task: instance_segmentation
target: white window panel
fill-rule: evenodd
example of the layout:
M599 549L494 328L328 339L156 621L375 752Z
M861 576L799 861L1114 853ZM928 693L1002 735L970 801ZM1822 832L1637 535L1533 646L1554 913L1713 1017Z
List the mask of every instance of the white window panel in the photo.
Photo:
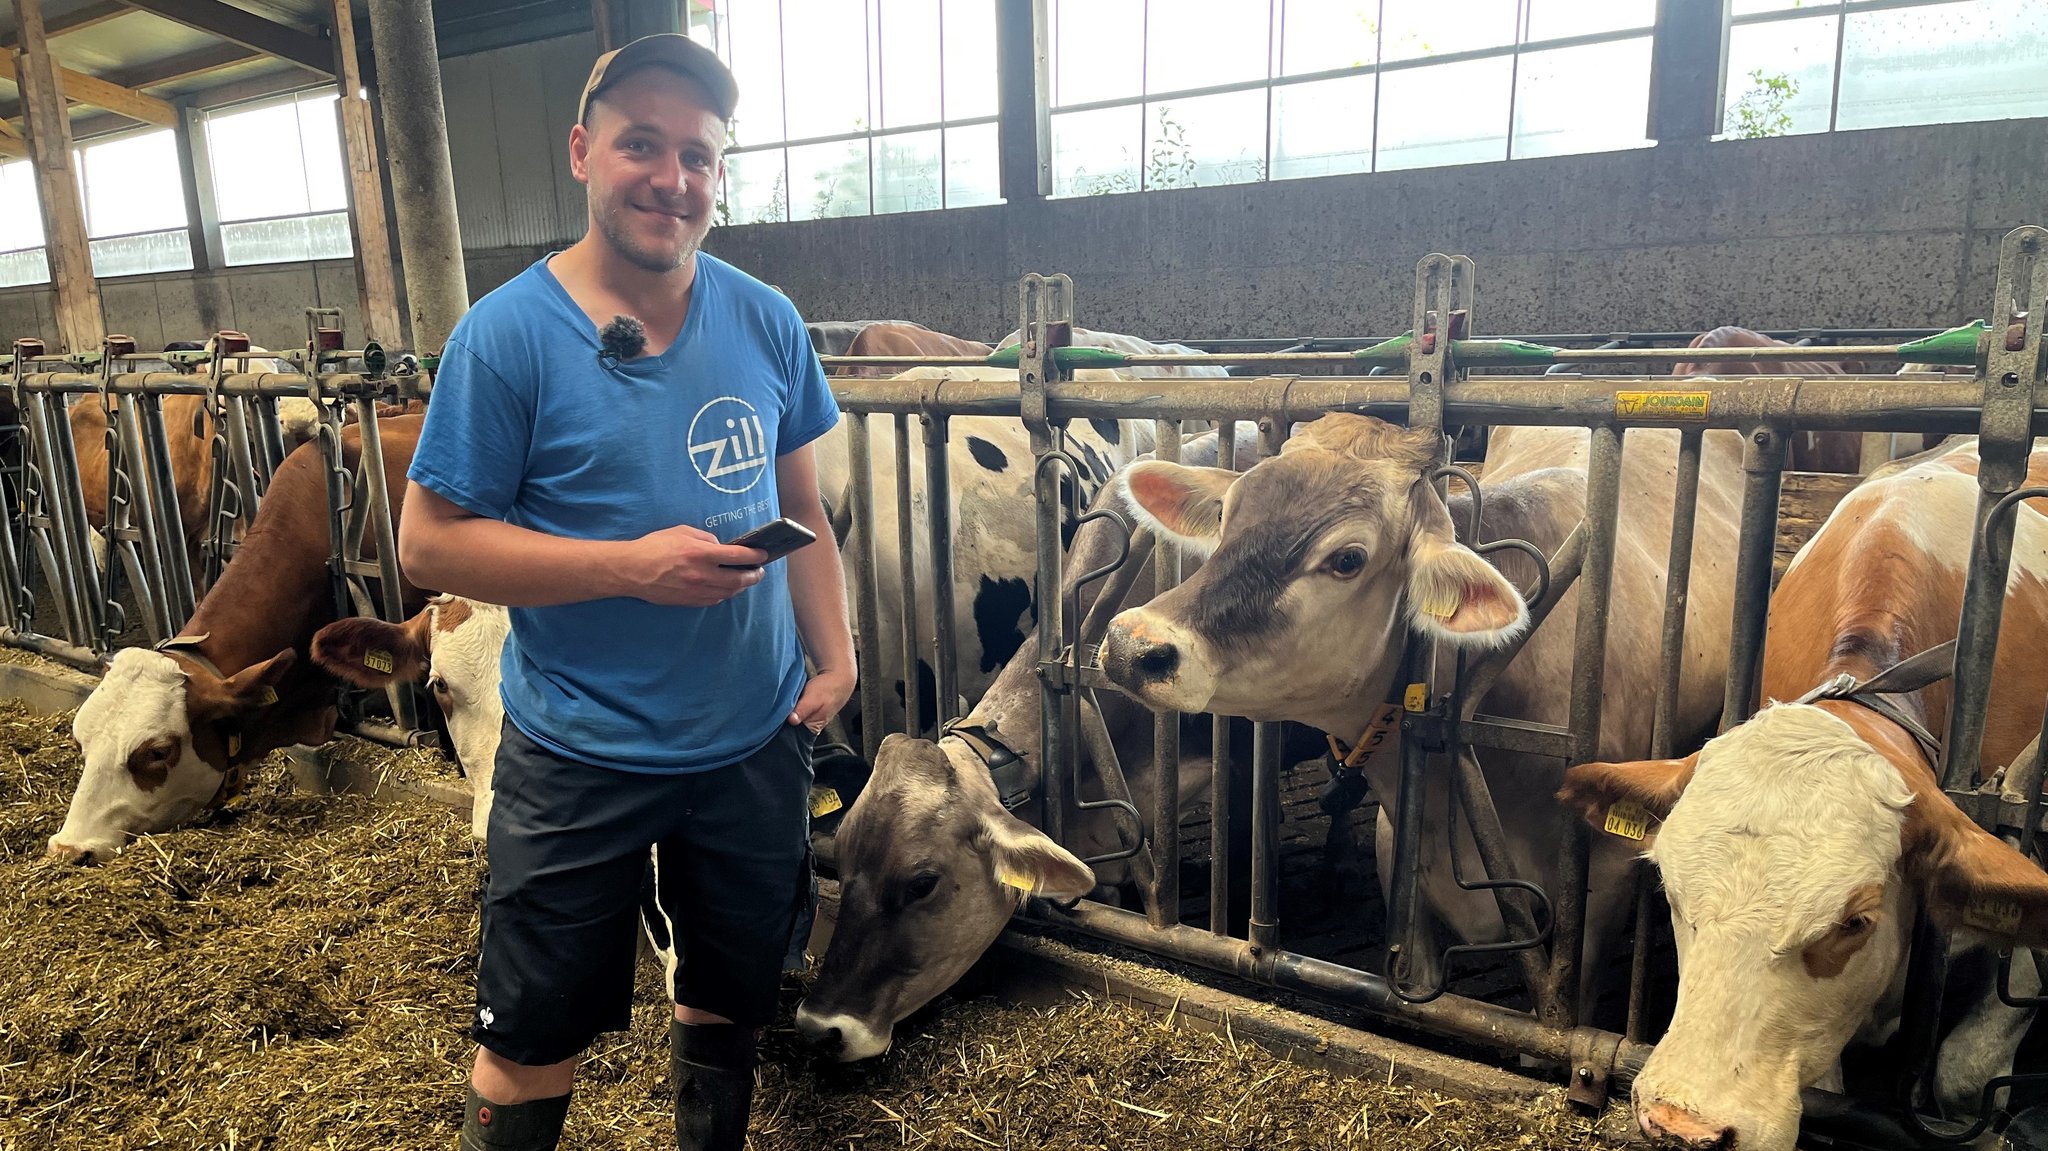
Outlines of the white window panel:
M1656 17L1656 0L1528 0L1528 19L1524 42L1549 40L1652 27Z
M45 241L34 167L28 160L0 165L0 252L11 252L40 246Z
M1138 104L1084 112L1054 114L1050 117L1054 196L1077 196L1139 191L1145 115Z
M1820 132L1828 130L1839 16L1824 16L1736 26L1730 30L1725 87L1723 132L1733 135L1743 134L1744 109L1748 109L1753 132L1768 135ZM1793 85L1789 94L1774 93L1769 84L1777 80Z
M869 181L869 140L859 139L845 142L789 147L790 219L797 220L864 215L870 212Z
M786 127L789 139L836 135L871 127L873 122L868 105L868 22L864 4L840 0L783 0L783 54Z
M211 116L207 119L207 137L217 208L223 221L276 217L309 212L313 209L304 162L300 120L295 103L289 101L260 108Z
M1052 65L1055 107L1140 96L1143 87L1145 0L1054 0L1055 28Z
M1144 188L1153 189L1256 182L1264 177L1264 144L1267 91L1257 90L1160 101L1147 105Z
M949 121L997 115L998 105L995 0L945 0L943 16L943 58L946 116Z
M993 124L946 128L946 207L958 207L1001 203L998 126Z
M725 186L728 223L747 224L782 222L788 219L784 149L769 149L726 156Z
M1274 88L1271 179L1286 179L1371 172L1376 76L1369 74Z
M89 237L108 237L171 229L184 229L188 222L184 197L175 185L168 186L155 175L179 170L173 134L167 129L80 148L80 184L84 197Z
M193 265L189 233L182 226L173 230L89 241L91 263L96 277L111 277L190 269Z
M40 246L31 249L0 252L0 287L9 287L47 283L50 278L45 249Z
M780 5L756 2L733 5L726 16L731 55L728 63L737 77L743 78L741 97L734 116L734 131L739 143L750 145L772 143L785 139L784 121Z
M1848 129L2048 115L2048 0L1975 0L1927 7L1850 13L1844 30L1837 128Z
M308 212L346 211L348 194L344 143L340 134L336 95L331 93L301 97L296 103L307 190Z
M1506 156L1509 100L1513 63L1511 56L1393 71L1381 75L1376 168L1381 171L1503 160Z
M873 141L875 165L873 211L878 214L914 211L936 210L942 207L941 130L934 130L876 137Z
M1631 148L1645 145L1652 42L1648 36L1633 39L1521 54L1517 73L1513 157L1551 156Z
M1738 17L1755 14L1800 9L1814 9L1820 11L1834 10L1840 7L1840 0L1731 0L1730 9L1731 16Z
M344 258L353 254L345 212L246 222L222 223L221 236L226 262L231 265Z
M1514 45L1517 41L1517 0L1457 0L1456 4L1438 0L1382 0L1381 60L1398 61Z
M1283 0L1280 15L1278 74L1296 75L1370 65L1377 62L1379 25L1379 0Z
M1266 3L1247 3L1242 0L1151 0L1145 34L1146 94L1158 94L1261 79L1268 77L1270 5Z
M871 63L880 73L879 127L888 128L940 122L942 79L940 67L940 0L876 0L881 48Z

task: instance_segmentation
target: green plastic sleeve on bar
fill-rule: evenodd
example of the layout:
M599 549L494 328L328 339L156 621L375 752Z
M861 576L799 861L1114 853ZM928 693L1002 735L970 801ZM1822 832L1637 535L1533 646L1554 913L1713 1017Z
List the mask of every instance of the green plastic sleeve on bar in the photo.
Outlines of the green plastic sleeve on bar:
M436 374L442 357L440 355L428 354L417 357L421 371L430 376Z
M1494 365L1499 366L1546 364L1555 362L1561 350L1557 347L1516 340L1458 340L1453 343L1453 359L1460 366Z
M1955 365L1975 365L1980 336L1987 330L1987 325L1980 319L1931 336L1899 345L1898 352L1903 361Z
M1070 346L1056 349L1054 353L1057 363L1069 369L1092 368L1119 368L1128 366L1128 358L1123 354L1102 348L1086 346ZM1021 345L1005 345L988 356L985 361L991 367L1017 369L1020 365Z
M1381 363L1405 363L1408 357L1408 347L1413 341L1413 330L1353 352L1353 358L1362 362Z

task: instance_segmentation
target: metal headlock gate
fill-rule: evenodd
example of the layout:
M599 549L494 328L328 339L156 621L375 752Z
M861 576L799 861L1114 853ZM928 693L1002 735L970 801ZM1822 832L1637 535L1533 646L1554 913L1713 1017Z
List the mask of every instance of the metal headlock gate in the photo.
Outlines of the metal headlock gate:
M0 640L98 673L130 628L117 575L135 602L148 643L160 646L177 635L239 548L286 453L277 400L308 399L317 415L312 437L325 463L330 585L339 616L363 614L403 623L392 508L384 473L377 403L422 396L420 365L411 355L394 358L377 344L345 350L337 309L309 308L306 345L281 352L252 352L246 334L218 332L213 351L139 353L129 336L109 336L100 350L66 356L49 355L39 340L18 340L0 363L20 421L17 489L7 493L7 524L0 536ZM204 525L195 557L184 523L162 403L167 396L201 396L204 421L194 415L193 435L203 435L210 467ZM93 545L71 416L75 404L98 404L107 422L104 559ZM359 734L401 742L418 728L416 702L408 684L391 690L392 724L355 721ZM342 442L345 406L363 429L357 468L347 467ZM38 626L37 585L46 588L57 620L48 632ZM249 371L250 358L286 360L296 372ZM142 360L168 362L172 371L134 371Z
M1994 784L1977 785L1985 706L2018 501L2048 491L2021 490L2032 436L2048 432L2041 318L2048 309L2048 229L2025 226L2004 238L1990 319L1902 343L1753 348L1554 347L1528 341L1473 338L1476 269L1471 259L1433 254L1419 262L1411 330L1360 349L1132 356L1068 345L1076 321L1069 278L1027 274L1020 283L1020 343L987 357L827 357L828 366L996 365L1019 368L1017 380L833 380L845 412L893 417L903 593L902 650L906 715L918 715L916 659L931 656L940 724L956 718L953 597L938 593L930 634L921 637L914 588L914 524L923 523L938 590L953 586L946 446L952 416L1012 416L1024 421L1036 452L1038 657L1043 702L1040 828L1063 843L1084 740L1100 765L1109 742L1088 724L1091 692L1116 689L1094 664L1112 606L1082 618L1062 590L1061 517L1082 510L1063 506L1055 472L1076 467L1063 448L1066 423L1081 418L1157 420L1159 459L1178 460L1185 421L1214 421L1227 462L1236 420L1256 421L1261 456L1277 454L1293 423L1333 411L1366 414L1415 427L1574 425L1591 430L1586 516L1554 555L1512 539L1480 547L1530 552L1544 574L1528 595L1534 628L1572 585L1580 586L1567 726L1475 715L1476 704L1519 648L1439 663L1433 645L1411 641L1399 684L1412 684L1401 713L1403 791L1411 795L1443 759L1512 940L1476 950L1512 951L1537 1006L1531 1015L1289 951L1279 946L1280 725L1254 724L1249 858L1232 845L1233 772L1219 718L1212 806L1210 927L1179 923L1177 780L1165 769L1145 803L1150 819L1145 916L1086 900L1062 909L1034 901L1027 915L1156 954L1375 1013L1430 1032L1532 1057L1566 1069L1573 1100L1598 1105L1614 1081L1632 1079L1652 1049L1641 1023L1652 879L1642 877L1626 1034L1593 1028L1576 1016L1590 830L1572 814L1557 873L1577 878L1554 892L1511 877L1500 821L1472 748L1506 749L1577 763L1597 758L1607 617L1625 430L1663 427L1681 432L1652 756L1672 756L1703 431L1732 428L1744 437L1744 473L1724 730L1755 711L1787 435L1795 431L1977 433L1981 443L1980 500L1940 777L1947 793L1980 823L2032 851L2043 798L2037 745ZM1993 1092L2033 1077L2007 1077L1986 1085L1984 1118L1968 1129L1915 1112L1913 1084L1930 1072L1945 961L1940 933L1922 917L1912 955L1906 1031L1923 1057L1894 1098L1871 1103L1809 1089L1805 1096L1808 1129L1875 1146L1968 1141L1998 1120ZM1680 408L1655 402L1675 394L1671 376L1473 375L1474 368L1848 359L1953 365L1972 375L1687 378ZM882 735L882 684L874 536L859 531L846 559L856 578L864 741L871 760ZM1393 959L1410 938L1417 892L1421 805L1406 803L1397 829L1388 938ZM1074 368L1251 364L1266 372L1341 364L1358 375L1074 381ZM1176 549L1141 534L1129 540L1121 567L1084 574L1110 580L1097 604L1121 598L1150 551L1160 592L1179 582ZM868 524L875 504L868 419L849 420L853 518ZM913 517L908 430L914 416L924 428L926 508ZM1154 751L1161 764L1178 761L1178 717L1157 718ZM1248 873L1250 924L1242 936L1229 932L1228 901Z

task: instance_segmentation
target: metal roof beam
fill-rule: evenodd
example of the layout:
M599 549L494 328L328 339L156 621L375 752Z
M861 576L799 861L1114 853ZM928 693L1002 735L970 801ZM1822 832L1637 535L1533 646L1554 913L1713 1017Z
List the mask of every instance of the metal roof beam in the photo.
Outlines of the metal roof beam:
M126 88L141 89L172 83L249 61L263 58L263 54L234 43L221 43L110 74L105 79Z
M45 34L47 38L54 38L64 33L88 27L122 15L132 10L128 4L119 0L100 0L60 16L47 17L45 21ZM0 50L11 51L19 46L20 35L17 29L0 36Z
M332 50L325 39L270 20L217 0L128 0L129 6L233 42L321 74L332 75L335 67Z

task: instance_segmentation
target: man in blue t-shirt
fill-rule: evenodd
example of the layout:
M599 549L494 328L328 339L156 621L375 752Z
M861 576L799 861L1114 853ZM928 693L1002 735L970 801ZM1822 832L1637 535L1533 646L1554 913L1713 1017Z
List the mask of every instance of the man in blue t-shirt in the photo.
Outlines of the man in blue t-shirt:
M698 249L709 228L737 84L713 54L680 35L655 35L599 58L568 147L572 173L588 186L589 232L478 302L449 337L414 461L399 543L402 566L415 583L511 606L512 630L503 655L504 732L496 766L474 1036L479 1043L460 1146L466 1151L556 1147L578 1056L598 1032L628 1027L642 877L652 848L655 902L674 939L672 1060L678 1142L684 1149L743 1146L759 1029L773 1014L783 959L809 895L808 801L811 739L850 697L856 678L840 565L819 496L810 444L839 418L798 313L780 293ZM765 551L722 543L781 516L797 520L822 539L773 562ZM642 348L599 336L622 315L645 328Z

